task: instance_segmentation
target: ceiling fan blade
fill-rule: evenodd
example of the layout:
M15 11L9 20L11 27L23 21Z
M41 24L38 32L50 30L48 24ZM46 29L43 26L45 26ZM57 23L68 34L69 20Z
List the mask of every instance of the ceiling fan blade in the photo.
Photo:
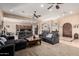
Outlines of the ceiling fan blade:
M35 10L33 16L37 18L36 12Z
M50 9L54 6L52 5L47 8L48 9Z

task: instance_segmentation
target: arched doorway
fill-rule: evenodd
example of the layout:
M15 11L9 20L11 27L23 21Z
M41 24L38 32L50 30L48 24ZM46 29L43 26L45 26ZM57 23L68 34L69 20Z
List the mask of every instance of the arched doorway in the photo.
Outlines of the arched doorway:
M72 25L69 23L65 23L63 26L63 37L72 37Z

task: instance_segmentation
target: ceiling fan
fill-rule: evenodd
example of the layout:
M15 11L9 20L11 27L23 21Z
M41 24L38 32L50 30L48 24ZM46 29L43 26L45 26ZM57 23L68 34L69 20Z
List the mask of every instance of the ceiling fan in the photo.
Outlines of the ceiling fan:
M54 5L55 4L55 8L58 9L60 9L60 4L64 4L63 3L47 3L51 5L47 8L48 10L52 8Z
M35 13L38 11L34 11L33 17L37 18L41 17L40 13L39 15Z

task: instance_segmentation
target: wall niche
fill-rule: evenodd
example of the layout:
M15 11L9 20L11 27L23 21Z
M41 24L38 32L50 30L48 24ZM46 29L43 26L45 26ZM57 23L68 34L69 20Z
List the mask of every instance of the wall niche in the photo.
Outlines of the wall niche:
M74 27L75 28L79 28L79 24L75 24Z

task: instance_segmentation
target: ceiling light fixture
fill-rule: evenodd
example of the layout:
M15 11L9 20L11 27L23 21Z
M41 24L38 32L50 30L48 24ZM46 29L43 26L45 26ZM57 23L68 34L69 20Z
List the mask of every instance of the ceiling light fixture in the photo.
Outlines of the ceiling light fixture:
M42 5L41 3L41 7L44 7L43 3Z
M60 8L59 5L56 5L56 9L59 9Z
M64 4L62 3L50 3L50 6L46 9L51 9L53 6L54 4L56 9L60 9L60 4ZM48 4L49 4L49 3L48 2Z
M74 12L72 11L68 12L71 14Z

